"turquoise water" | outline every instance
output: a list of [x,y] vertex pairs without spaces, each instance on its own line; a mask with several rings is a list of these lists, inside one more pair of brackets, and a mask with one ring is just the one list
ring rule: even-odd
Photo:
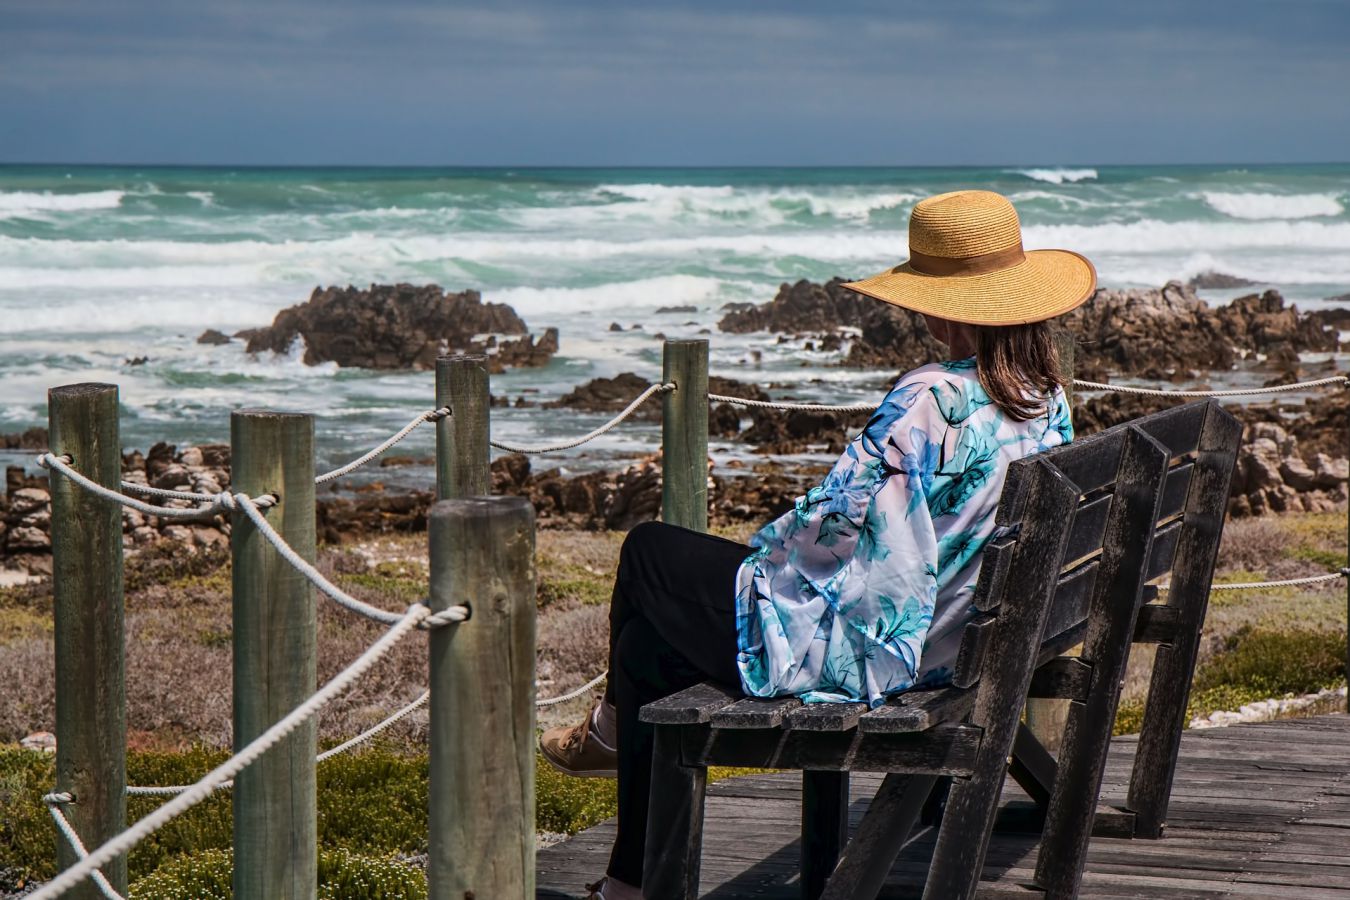
[[[279,309],[305,300],[315,285],[408,281],[482,290],[485,299],[510,303],[534,329],[559,326],[563,351],[547,369],[507,374],[495,382],[502,393],[552,396],[587,378],[629,370],[659,372],[659,338],[713,330],[725,303],[770,300],[781,281],[863,275],[904,259],[906,218],[915,199],[939,191],[978,186],[1010,195],[1021,213],[1026,246],[1074,248],[1095,260],[1104,285],[1153,285],[1212,269],[1270,284],[1307,307],[1350,290],[1350,165],[1299,166],[783,169],[255,169],[0,167],[0,432],[42,423],[48,386],[76,380],[108,380],[123,385],[125,445],[225,439],[230,409],[248,404],[305,408],[320,414],[320,453],[330,461],[356,451],[430,404],[431,382],[427,373],[377,373],[304,366],[293,357],[249,359],[238,344],[212,349],[194,343],[208,326],[229,332],[268,323]],[[796,386],[798,396],[856,399],[873,393],[877,375],[818,368],[822,358],[767,336],[714,335],[714,371]],[[594,425],[583,416],[564,421],[528,410],[509,410],[493,418],[498,436],[521,442]],[[652,429],[638,426],[602,443],[599,455],[650,446]],[[740,371],[752,348],[762,351],[759,372]],[[613,321],[643,330],[610,333]],[[693,307],[695,312],[656,312],[668,306]]]

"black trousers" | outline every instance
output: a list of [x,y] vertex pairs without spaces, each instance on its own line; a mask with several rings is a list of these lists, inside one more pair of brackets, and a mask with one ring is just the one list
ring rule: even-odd
[[618,830],[607,874],[632,886],[641,886],[652,761],[653,727],[638,721],[640,706],[710,679],[739,690],[735,604],[735,577],[750,548],[729,540],[662,523],[648,522],[631,529],[622,547],[611,608],[610,672],[605,699],[616,706],[618,747]]

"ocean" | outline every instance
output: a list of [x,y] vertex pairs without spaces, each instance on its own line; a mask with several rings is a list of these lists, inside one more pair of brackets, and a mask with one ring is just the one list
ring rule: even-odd
[[[75,381],[109,381],[122,386],[124,447],[227,441],[229,410],[244,406],[298,409],[316,413],[321,467],[355,455],[433,404],[431,373],[360,371],[302,364],[296,354],[250,358],[239,343],[214,348],[195,343],[203,329],[236,330],[264,325],[283,307],[304,302],[316,285],[412,282],[481,290],[485,300],[508,303],[537,331],[556,325],[562,349],[548,367],[496,376],[493,392],[545,401],[591,378],[630,370],[654,379],[660,372],[660,338],[712,333],[712,372],[773,385],[794,398],[850,402],[877,396],[878,374],[831,368],[827,357],[768,335],[722,335],[715,328],[726,303],[769,301],[782,282],[869,274],[905,259],[907,215],[916,199],[938,192],[975,186],[1008,194],[1020,211],[1027,248],[1064,247],[1091,257],[1105,286],[1154,286],[1211,269],[1276,287],[1306,309],[1350,290],[1350,164],[1283,166],[716,169],[304,169],[0,166],[0,433],[45,424],[47,388]],[[515,442],[541,442],[591,428],[604,418],[527,409],[494,410],[494,435]],[[562,458],[566,466],[584,467],[657,445],[655,425],[635,423]],[[408,453],[429,454],[430,432],[409,438]],[[1217,303],[1252,289],[1201,291]],[[31,454],[0,451],[0,463],[31,462]],[[426,470],[398,475],[387,469],[381,476],[426,480]]]

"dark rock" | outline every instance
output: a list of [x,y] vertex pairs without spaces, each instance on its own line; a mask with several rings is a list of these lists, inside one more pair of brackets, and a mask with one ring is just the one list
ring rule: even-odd
[[623,330],[622,326],[616,322],[612,322],[608,327],[608,331],[612,333],[618,332],[622,332]]
[[698,307],[691,305],[677,305],[673,306],[667,306],[659,307],[656,311],[657,314],[669,313],[676,314],[683,314],[694,313],[698,311]]
[[[791,285],[783,284],[774,299],[766,304],[729,312],[719,323],[719,329],[728,332],[778,331],[797,335],[833,335],[828,346],[842,348],[843,344],[838,332],[846,328],[858,329],[859,333],[841,363],[848,366],[885,368],[894,371],[905,371],[945,357],[945,348],[929,334],[922,316],[853,292],[843,287],[844,279],[836,278],[822,285],[803,280]],[[820,336],[821,347],[827,346]]]
[[[651,386],[651,382],[633,373],[625,372],[611,378],[596,378],[577,387],[557,400],[543,404],[545,408],[568,408],[591,412],[619,412],[640,394]],[[646,404],[635,414],[645,418],[660,418],[660,403],[654,400]]]
[[207,329],[196,339],[198,344],[218,346],[227,344],[231,342],[231,337],[215,329]]
[[124,365],[131,367],[136,367],[144,365],[149,362],[149,357],[145,356],[135,357],[124,359]]
[[[453,353],[487,353],[490,371],[497,372],[509,366],[539,366],[557,352],[558,332],[551,328],[537,341],[528,334],[525,322],[506,304],[483,303],[478,292],[446,293],[437,285],[372,285],[367,291],[354,288],[316,288],[307,303],[280,311],[270,327],[257,330],[248,337],[247,352],[287,352],[298,336],[305,341],[304,362],[311,365],[331,361],[339,365],[380,369],[399,368],[433,369],[437,356]],[[499,339],[497,335],[522,335],[511,340]]]
[[1063,326],[1078,338],[1076,375],[1097,381],[1112,372],[1166,377],[1171,373],[1182,373],[1183,379],[1195,370],[1228,370],[1239,360],[1261,354],[1274,358],[1274,366],[1288,365],[1300,352],[1335,350],[1339,342],[1336,332],[1314,317],[1300,314],[1295,306],[1287,306],[1279,292],[1272,290],[1239,298],[1224,306],[1213,308],[1197,297],[1191,288],[1174,281],[1156,290],[1098,290],[1088,302],[1061,319]]
[[0,434],[0,449],[15,450],[46,450],[48,446],[48,433],[46,428],[38,427],[33,427],[20,432]]
[[1253,286],[1259,283],[1247,279],[1212,270],[1207,270],[1196,275],[1187,282],[1187,286],[1193,289],[1227,289]]

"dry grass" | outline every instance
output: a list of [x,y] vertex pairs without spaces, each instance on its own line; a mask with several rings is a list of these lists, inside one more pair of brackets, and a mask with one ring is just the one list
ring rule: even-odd
[[[146,555],[128,562],[128,721],[134,747],[168,749],[198,741],[221,748],[230,742],[230,614],[228,565],[223,558]],[[606,667],[608,601],[623,534],[548,530],[538,533],[540,694],[553,697],[581,685]],[[54,716],[50,585],[0,588],[0,729],[0,742],[14,741],[33,731],[52,729]],[[1217,575],[1219,581],[1262,580],[1316,574],[1345,564],[1344,512],[1232,521],[1228,523]],[[1214,593],[1200,657],[1202,666],[1244,629],[1266,631],[1345,630],[1345,584],[1334,582],[1309,588]],[[320,568],[357,596],[388,609],[399,609],[425,595],[427,577],[425,536],[393,536],[321,551]],[[323,712],[319,725],[321,741],[337,742],[366,727],[417,695],[426,683],[425,635],[411,636],[344,697]],[[319,679],[329,678],[359,654],[376,636],[380,628],[319,600]],[[1132,658],[1124,698],[1140,699],[1151,667],[1151,647],[1138,646]],[[586,699],[539,710],[541,727],[576,718]],[[399,726],[393,737],[420,737],[427,721],[421,712]],[[718,533],[745,542],[754,526],[742,525]]]

